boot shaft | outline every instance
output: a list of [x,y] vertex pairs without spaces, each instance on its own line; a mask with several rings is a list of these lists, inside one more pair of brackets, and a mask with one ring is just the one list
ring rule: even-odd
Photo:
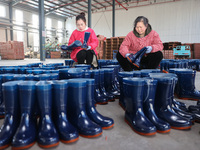
[[12,81],[8,82],[2,84],[2,89],[3,97],[5,105],[5,112],[7,113],[11,113],[13,115],[19,115],[17,114],[21,111],[19,111],[19,96],[18,87],[18,83],[23,82],[21,81]]
[[68,93],[67,110],[68,114],[79,115],[81,111],[85,111],[86,101],[86,81],[81,81],[77,79],[71,79],[69,80],[68,81],[68,85],[69,85],[68,89]]
[[68,82],[66,81],[52,81],[53,93],[53,107],[54,109],[52,110],[56,112],[56,114],[60,114],[58,113],[62,112],[66,113],[67,103],[68,87]]
[[20,105],[21,113],[32,113],[35,107],[36,97],[35,98],[36,93],[36,89],[35,84],[38,82],[34,81],[26,81],[19,83],[19,91]]
[[123,87],[124,99],[126,107],[126,111],[130,112],[134,112],[140,109],[140,110],[143,109],[143,95],[145,80],[141,78],[123,78]]
[[173,94],[171,91],[173,86],[173,78],[169,77],[156,77],[154,78],[153,76],[154,79],[158,81],[157,87],[156,89],[155,104],[156,108],[166,107],[165,108],[168,106],[171,106],[172,102],[171,96],[172,98]]
[[152,78],[146,79],[145,77],[144,95],[144,103],[146,104],[150,104],[148,103],[154,104],[155,97],[157,84],[157,80],[151,79]]
[[193,91],[195,88],[195,81],[196,71],[190,70],[184,69],[186,70],[176,70],[175,73],[177,74],[178,78],[178,82],[180,93],[182,90],[187,91]]
[[52,84],[50,82],[44,81],[40,81],[36,83],[36,85],[37,99],[41,113],[41,115],[44,114],[51,114],[52,106]]

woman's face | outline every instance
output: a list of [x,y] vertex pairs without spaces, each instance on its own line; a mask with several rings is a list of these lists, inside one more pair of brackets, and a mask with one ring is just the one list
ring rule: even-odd
[[81,19],[80,19],[76,21],[76,25],[77,27],[80,31],[84,31],[86,27],[86,23]]
[[144,24],[143,22],[138,22],[135,28],[136,31],[141,35],[145,35],[145,32],[147,28]]

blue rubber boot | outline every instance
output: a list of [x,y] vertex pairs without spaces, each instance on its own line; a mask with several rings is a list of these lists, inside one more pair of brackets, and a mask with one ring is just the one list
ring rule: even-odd
[[0,149],[5,149],[11,144],[13,136],[15,133],[19,125],[20,121],[20,112],[19,107],[18,90],[18,85],[19,81],[9,81],[11,82],[4,83],[2,86],[2,91],[4,96],[5,106],[5,118],[3,123],[0,129]]
[[199,100],[200,98],[200,91],[198,90],[196,90],[195,85],[195,81],[196,71],[185,69],[186,70],[182,69],[183,70],[176,70],[175,73],[177,74],[178,78],[178,86],[179,84],[178,91],[179,89],[178,95],[179,99],[183,99],[188,100],[188,99],[193,100]]
[[145,86],[144,99],[144,112],[147,117],[156,127],[158,133],[166,133],[170,132],[171,129],[169,124],[166,122],[158,118],[154,110],[154,105],[156,90],[157,84],[157,80],[150,79],[146,79],[145,82],[146,82]]
[[110,94],[112,94],[116,99],[116,96],[119,96],[119,94],[118,90],[114,89],[113,86],[114,78],[114,74],[113,73],[114,69],[110,68],[105,68],[104,71],[104,82],[106,91]]
[[95,79],[95,103],[98,104],[107,104],[108,102],[108,98],[103,95],[100,91],[99,86],[100,75],[99,70],[91,70],[91,78]]
[[87,43],[89,39],[90,35],[90,32],[85,32],[84,35],[84,40],[82,45],[81,48],[83,48],[87,49],[88,47]]
[[[2,83],[5,83],[9,81],[13,81],[14,79],[14,74],[3,74],[2,77]],[[5,106],[4,102],[5,104],[4,99],[2,94],[2,101],[0,105],[0,119],[3,119],[5,116]]]
[[93,79],[85,79],[87,83],[87,89],[86,94],[87,92],[86,99],[86,110],[87,114],[91,120],[102,127],[102,129],[109,129],[113,127],[114,125],[114,120],[108,117],[105,117],[98,113],[98,112],[95,107],[94,98],[94,92],[95,80]]
[[71,143],[75,142],[79,139],[79,135],[77,131],[71,124],[68,120],[67,117],[67,101],[68,87],[68,83],[64,81],[53,81],[53,113],[54,121],[58,132],[59,134],[60,140],[64,143]]
[[100,72],[99,77],[100,75],[99,82],[99,89],[101,94],[107,99],[109,100],[107,101],[114,101],[114,96],[113,95],[108,93],[109,92],[106,92],[104,84],[104,69],[99,69],[99,74]]
[[61,50],[67,51],[65,50],[72,51],[74,48],[82,46],[82,43],[78,40],[74,41],[71,45],[68,46],[64,45],[61,46]]
[[13,138],[12,143],[12,149],[16,150],[19,149],[26,149],[31,147],[35,144],[36,140],[37,132],[37,125],[36,118],[33,117],[33,112],[36,100],[35,97],[36,93],[36,89],[35,84],[38,82],[34,81],[26,81],[19,83],[19,93],[20,103],[21,115],[21,119],[20,124]]
[[160,76],[161,77],[157,76],[157,77],[150,74],[150,76],[158,81],[156,92],[155,103],[155,111],[159,118],[160,118],[167,122],[171,125],[171,128],[181,130],[187,129],[191,128],[191,121],[181,116],[175,112],[174,111],[172,108],[172,95],[171,91],[170,91],[173,85],[173,78],[169,76],[170,77]]
[[156,128],[149,120],[145,115],[143,111],[143,95],[145,80],[141,78],[123,78],[124,97],[126,107],[125,114],[125,122],[137,133],[141,135],[148,136],[155,135],[156,133]]
[[120,90],[119,105],[121,106],[124,111],[125,109],[124,94],[123,89],[123,78],[126,77],[133,77],[133,71],[131,72],[119,72],[118,77],[119,78]]
[[40,81],[36,84],[37,98],[40,110],[40,116],[38,132],[38,136],[37,141],[39,146],[43,148],[51,148],[57,146],[59,143],[59,136],[55,127],[54,123],[53,123],[51,114],[52,112],[52,85],[46,81]]
[[69,79],[69,75],[68,74],[69,68],[65,68],[67,69],[60,69],[59,72],[59,77],[60,81],[62,79]]
[[119,70],[119,65],[107,65],[102,67],[103,68],[109,68],[113,69],[113,75],[114,73],[113,77],[114,75],[113,79],[114,78],[112,82],[112,88],[115,92],[116,91],[115,95],[118,99],[120,95],[119,82],[118,76]]
[[87,138],[91,138],[100,136],[102,133],[102,128],[98,125],[92,121],[91,121],[86,112],[86,91],[87,93],[86,87],[86,83],[85,79],[79,80],[81,79],[71,79],[67,81],[69,86],[68,89],[68,98],[69,100],[67,102],[67,111],[69,119],[69,120],[75,128],[76,127],[79,132],[79,136],[80,135]]
[[146,52],[147,48],[145,47],[143,48],[135,54],[130,54],[127,58],[129,62],[130,62],[139,69],[140,67],[140,63],[141,59],[144,55]]

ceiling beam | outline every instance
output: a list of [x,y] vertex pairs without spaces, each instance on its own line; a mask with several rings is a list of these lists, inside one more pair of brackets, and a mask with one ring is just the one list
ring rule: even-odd
[[16,0],[11,2],[12,4],[12,6],[18,5],[16,4],[26,1],[24,0]]
[[95,2],[103,7],[104,7],[106,6],[96,0],[93,1]]
[[51,9],[48,11],[47,12],[45,15],[47,15],[53,12],[58,9],[62,8],[68,5],[70,5],[84,1],[87,1],[85,0],[77,0],[79,1],[74,1],[70,3],[63,4],[55,8],[55,7],[52,9]]

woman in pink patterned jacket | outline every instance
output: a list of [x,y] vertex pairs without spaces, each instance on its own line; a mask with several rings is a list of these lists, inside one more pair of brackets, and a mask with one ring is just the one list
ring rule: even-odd
[[151,26],[148,22],[147,18],[143,16],[138,16],[140,17],[137,17],[134,23],[134,27],[133,31],[129,32],[128,34],[121,45],[118,53],[117,54],[117,59],[124,71],[132,71],[133,69],[137,69],[134,65],[127,60],[127,58],[130,54],[134,54],[138,52],[140,50],[145,47],[147,48],[146,54],[142,57],[140,64],[140,69],[156,69],[158,66],[163,57],[162,51],[163,47],[163,45],[157,32],[153,30],[152,30]]
[[93,56],[96,56],[98,54],[96,50],[96,46],[97,47],[99,42],[98,41],[97,37],[94,31],[90,28],[86,26],[86,22],[85,13],[81,13],[77,16],[76,17],[76,23],[77,29],[73,31],[73,32],[70,37],[68,45],[71,45],[74,41],[78,40],[82,42],[82,44],[84,40],[84,36],[85,32],[90,32],[90,36],[87,43],[88,47],[86,48],[77,47],[72,50],[70,57],[71,55],[71,59],[72,59],[79,64],[92,64],[94,67],[94,60],[96,63],[96,57]]

